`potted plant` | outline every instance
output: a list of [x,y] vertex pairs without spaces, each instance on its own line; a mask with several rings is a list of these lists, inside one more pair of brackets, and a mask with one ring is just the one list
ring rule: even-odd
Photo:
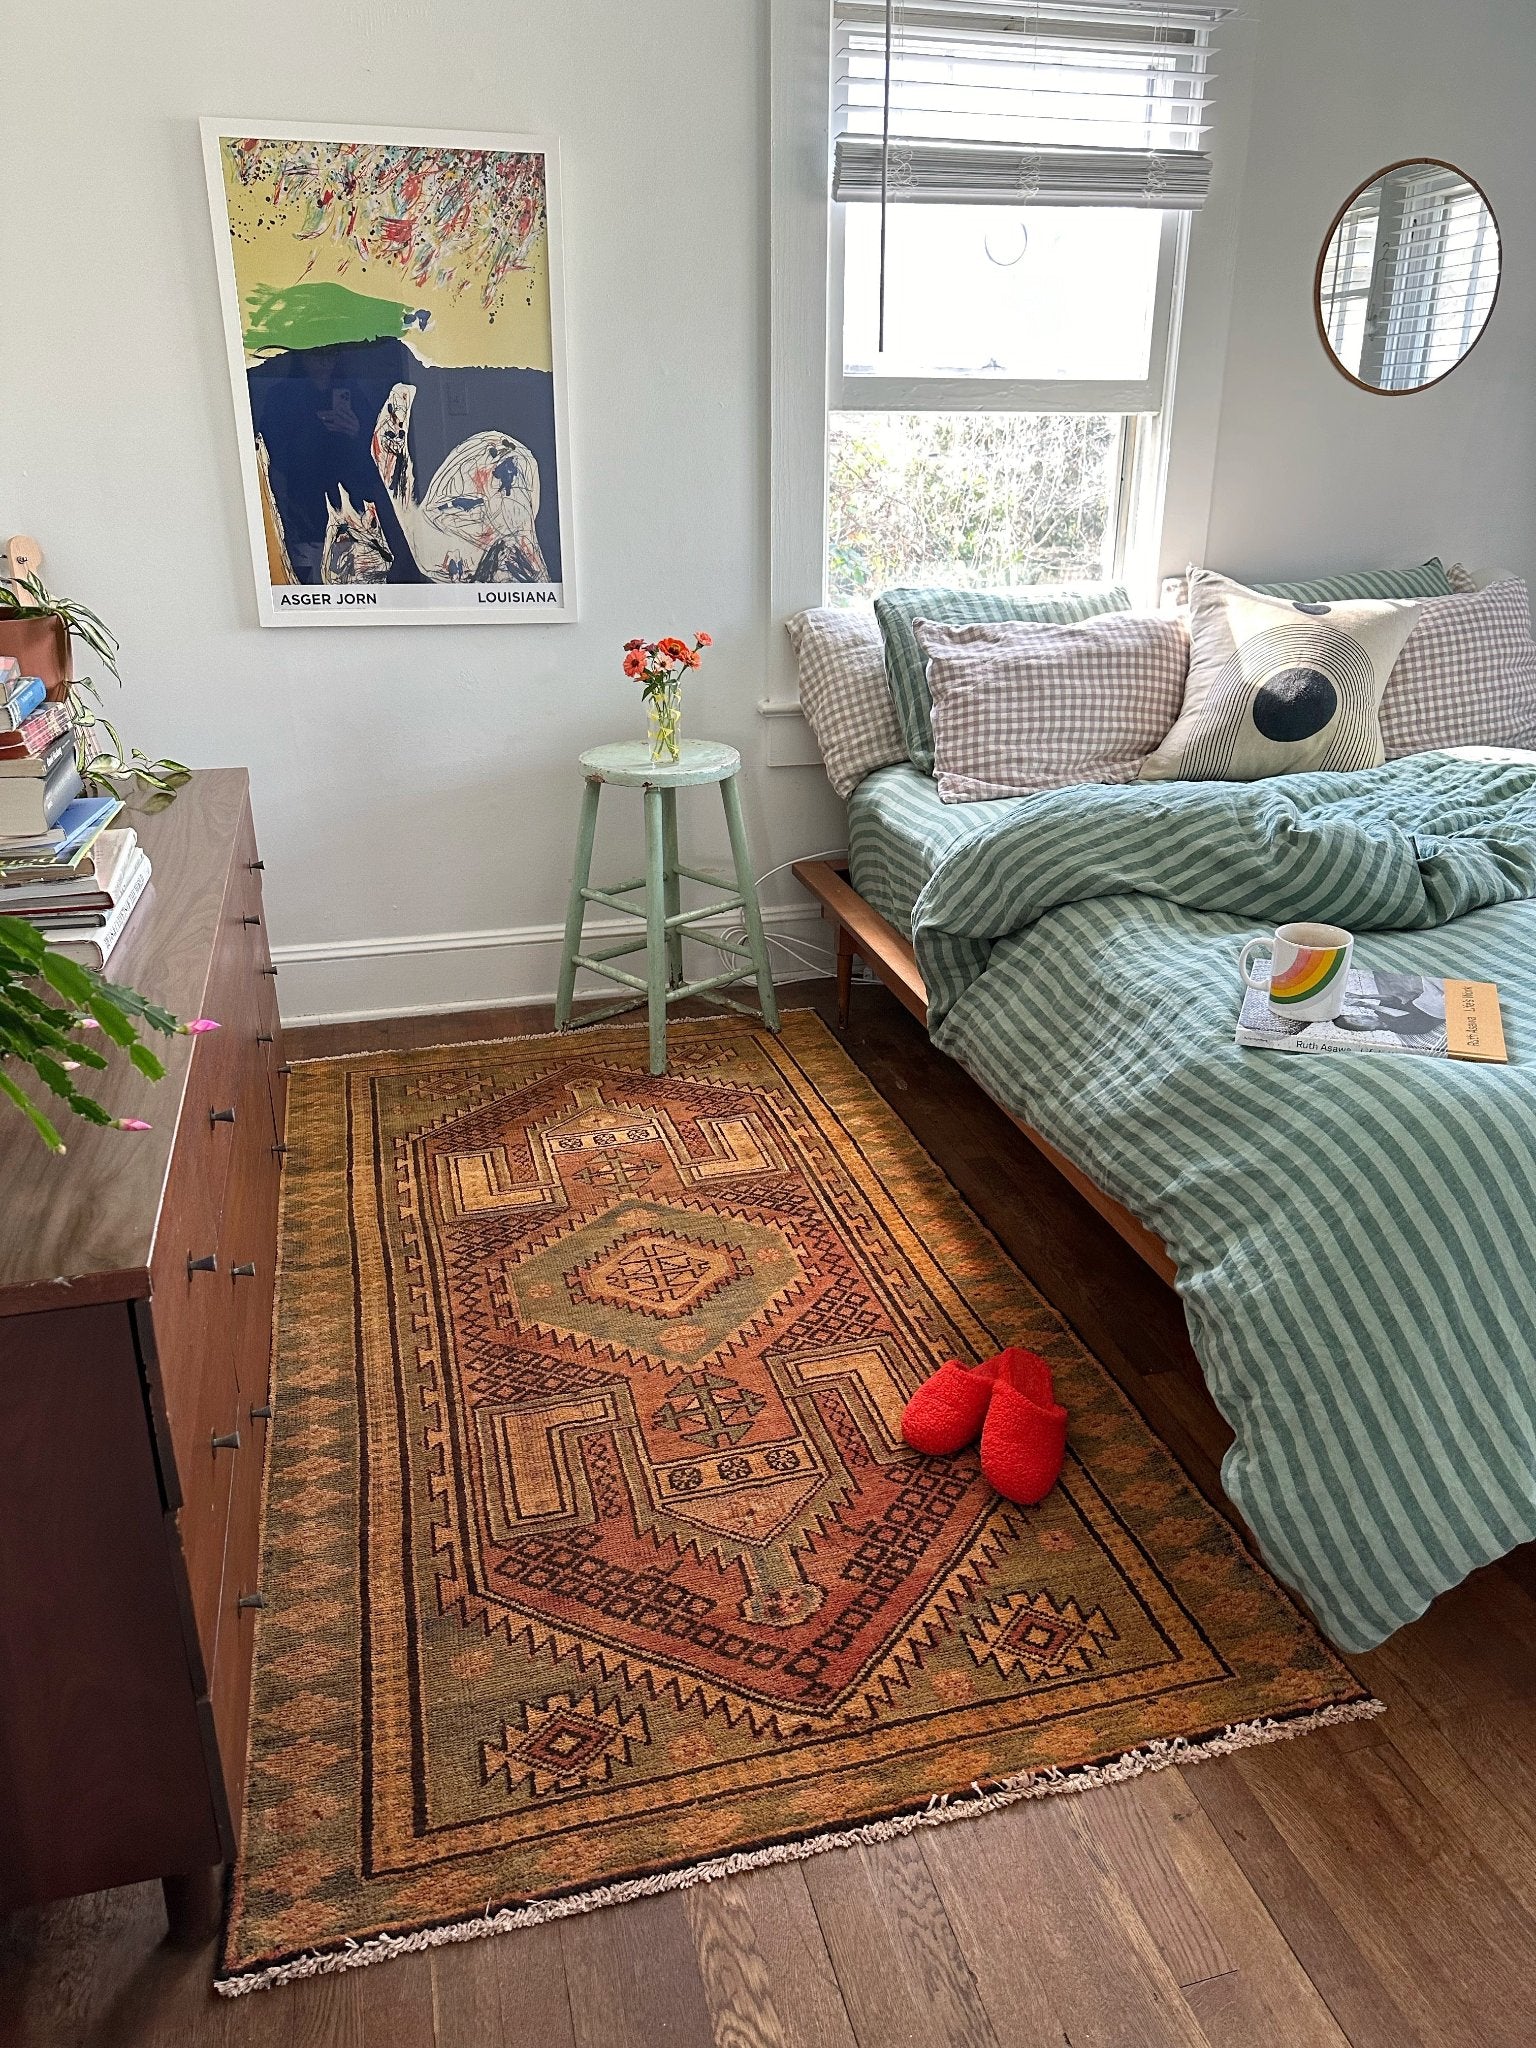
[[81,1069],[104,1070],[110,1059],[91,1038],[93,1031],[125,1053],[133,1066],[152,1081],[163,1077],[164,1065],[139,1036],[140,1023],[164,1034],[197,1034],[218,1028],[212,1020],[200,1018],[185,1024],[146,998],[49,948],[40,930],[22,918],[0,917],[0,1095],[28,1119],[44,1142],[58,1154],[66,1149],[58,1129],[6,1069],[12,1060],[30,1069],[70,1112],[98,1125],[128,1130],[149,1130],[144,1120],[115,1118],[77,1085],[72,1076]]
[[[13,654],[26,674],[39,675],[47,686],[50,700],[70,702],[81,772],[88,788],[121,796],[137,792],[145,809],[162,808],[192,772],[183,764],[167,759],[152,761],[137,748],[126,751],[114,723],[106,717],[99,688],[91,677],[74,675],[74,643],[79,641],[120,686],[116,637],[90,608],[73,601],[54,597],[34,575],[14,585],[0,585],[0,654]],[[108,748],[98,745],[98,734],[106,734]]]
[[[211,1019],[185,1024],[135,991],[49,948],[39,928],[19,915],[0,915],[0,1099],[24,1115],[51,1150],[66,1150],[59,1129],[7,1070],[8,1063],[26,1066],[70,1113],[99,1125],[135,1130],[150,1128],[142,1119],[115,1119],[72,1078],[82,1070],[103,1070],[110,1064],[101,1042],[125,1051],[134,1068],[153,1081],[163,1077],[164,1065],[140,1036],[140,1025],[165,1034],[217,1029]],[[14,655],[25,673],[42,677],[50,699],[70,704],[81,771],[90,786],[122,796],[136,790],[145,809],[167,804],[191,772],[181,764],[125,750],[114,725],[102,713],[96,683],[74,673],[74,642],[80,642],[119,684],[116,638],[92,610],[68,600],[54,598],[34,574],[0,587],[0,654]],[[108,749],[98,745],[98,729],[111,742]]]

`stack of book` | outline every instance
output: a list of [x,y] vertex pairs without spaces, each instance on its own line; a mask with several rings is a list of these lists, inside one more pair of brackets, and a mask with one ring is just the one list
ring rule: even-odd
[[43,931],[49,945],[84,964],[103,968],[149,881],[149,863],[132,830],[108,830],[123,807],[114,797],[90,798],[83,793],[67,705],[47,701],[42,682],[21,676],[13,659],[0,656],[0,915],[23,916]]

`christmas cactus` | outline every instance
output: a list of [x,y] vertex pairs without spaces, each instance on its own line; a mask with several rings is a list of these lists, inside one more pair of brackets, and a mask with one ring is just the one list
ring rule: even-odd
[[217,1028],[213,1021],[200,1018],[185,1024],[137,993],[47,947],[41,931],[23,918],[0,916],[0,1094],[31,1122],[43,1142],[57,1153],[66,1150],[58,1130],[7,1069],[13,1062],[29,1069],[69,1112],[97,1125],[136,1131],[150,1128],[142,1119],[117,1119],[78,1086],[73,1075],[82,1070],[105,1070],[111,1062],[100,1041],[125,1052],[131,1064],[151,1081],[165,1073],[160,1060],[140,1036],[140,1024],[166,1035],[201,1032]]

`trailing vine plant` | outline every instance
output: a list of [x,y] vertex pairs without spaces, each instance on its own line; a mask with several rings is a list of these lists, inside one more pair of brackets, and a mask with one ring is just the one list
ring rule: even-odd
[[[198,1033],[218,1027],[202,1017],[185,1024],[135,991],[47,946],[41,930],[21,916],[0,915],[0,1097],[26,1117],[44,1143],[61,1155],[66,1148],[56,1125],[6,1070],[8,1061],[27,1066],[68,1112],[96,1125],[135,1131],[151,1128],[143,1119],[114,1117],[75,1081],[76,1073],[105,1070],[111,1063],[101,1041],[124,1052],[134,1068],[150,1080],[162,1079],[165,1066],[141,1036],[141,1025],[161,1034]],[[140,809],[158,809],[169,803],[191,772],[183,764],[166,759],[152,761],[138,749],[126,750],[115,726],[105,715],[98,686],[88,676],[71,680],[69,700],[81,775],[94,792],[138,796]],[[0,585],[0,620],[54,619],[92,654],[119,685],[116,638],[95,613],[83,605],[53,597],[34,576],[16,586]],[[97,744],[104,732],[110,747]]]
[[[184,764],[167,758],[152,760],[138,748],[126,749],[114,722],[107,715],[99,686],[90,676],[72,678],[69,699],[81,774],[89,789],[122,797],[137,795],[140,809],[156,810],[168,804],[192,773]],[[75,601],[54,597],[35,576],[23,578],[18,585],[0,585],[0,619],[32,620],[57,619],[73,640],[83,645],[120,687],[122,680],[117,667],[118,639],[93,610]],[[98,734],[104,734],[110,744],[104,748],[98,744]]]

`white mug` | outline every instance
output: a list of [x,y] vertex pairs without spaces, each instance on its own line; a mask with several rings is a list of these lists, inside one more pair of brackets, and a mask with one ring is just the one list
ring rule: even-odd
[[1267,989],[1271,1006],[1281,1014],[1305,1021],[1327,1021],[1337,1016],[1344,1007],[1353,946],[1352,934],[1330,924],[1302,922],[1282,925],[1272,938],[1253,939],[1241,950],[1240,971],[1247,988],[1265,988],[1265,982],[1255,977],[1251,969],[1260,949],[1269,949],[1271,957]]

